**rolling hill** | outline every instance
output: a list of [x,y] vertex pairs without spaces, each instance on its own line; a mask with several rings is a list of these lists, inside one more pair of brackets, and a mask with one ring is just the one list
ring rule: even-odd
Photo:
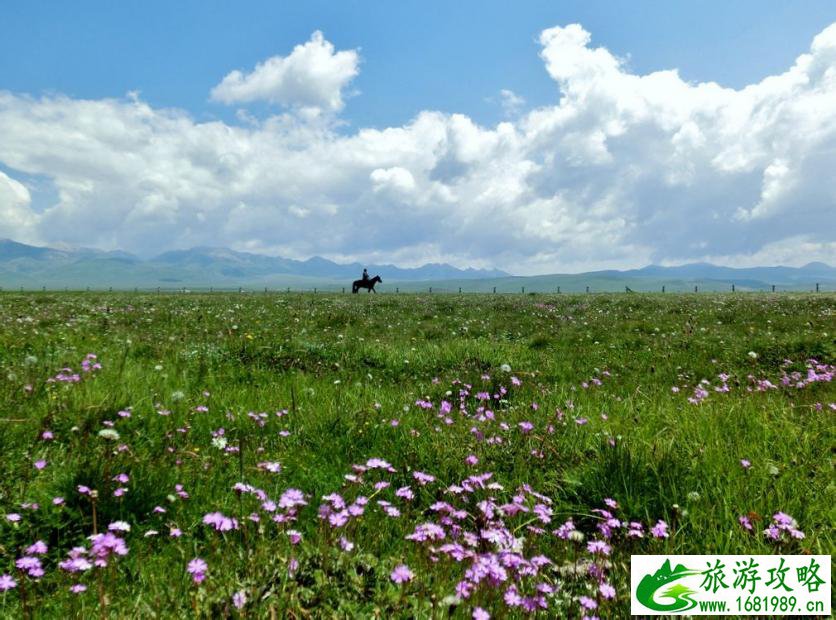
[[[150,259],[143,259],[125,252],[62,247],[52,248],[32,246],[9,240],[0,240],[0,286],[7,288],[42,289],[107,289],[159,288],[164,289],[236,289],[240,287],[252,290],[290,288],[294,290],[343,290],[362,272],[363,264],[341,264],[319,257],[299,260],[234,251],[229,249],[201,247],[167,252]],[[460,269],[447,264],[428,264],[415,268],[403,268],[388,264],[368,266],[369,272],[383,277],[381,292],[405,291],[470,292],[560,292],[595,292],[632,290],[637,292],[654,291],[693,291],[695,286],[702,291],[748,290],[813,290],[818,282],[823,290],[836,290],[836,269],[823,263],[810,263],[802,267],[768,267],[734,268],[701,263],[677,266],[651,266],[625,271],[609,270],[572,274],[554,274],[522,277],[510,275],[500,270]]]

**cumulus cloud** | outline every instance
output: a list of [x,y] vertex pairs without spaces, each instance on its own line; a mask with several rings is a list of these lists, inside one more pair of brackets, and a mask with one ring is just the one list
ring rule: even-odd
[[0,171],[0,238],[12,238],[23,241],[30,240],[33,236],[33,229],[37,222],[37,215],[30,209],[31,197],[29,190],[21,183]]
[[382,191],[390,188],[403,193],[410,193],[415,187],[415,180],[411,173],[403,168],[399,167],[385,168],[387,169],[380,168],[373,170],[370,176],[373,186],[374,191]]
[[403,126],[340,133],[330,123],[314,122],[295,108],[314,107],[331,113],[341,108],[343,88],[358,71],[355,52],[337,52],[318,34],[277,62],[268,59],[248,75],[230,73],[213,93],[234,102],[267,99],[293,108],[261,121],[249,118],[240,125],[198,121],[183,111],[154,108],[137,98],[90,100],[0,92],[0,162],[12,171],[49,177],[59,199],[35,215],[22,185],[0,176],[0,214],[13,213],[21,228],[45,243],[59,241],[151,253],[177,247],[212,244],[299,257],[321,254],[336,259],[390,260],[408,264],[440,259],[462,265],[497,266],[523,274],[712,259],[730,264],[836,262],[836,23],[823,31],[786,71],[740,89],[684,81],[674,69],[635,75],[607,48],[593,46],[591,34],[576,24],[544,30],[540,37],[542,61],[559,90],[553,105],[538,108],[489,128],[464,115],[425,110]]
[[274,56],[259,64],[249,74],[235,69],[211,90],[211,96],[213,100],[228,104],[265,101],[275,104],[333,112],[339,111],[343,106],[343,90],[358,73],[359,56],[356,50],[335,51],[334,45],[325,39],[321,31],[315,31],[308,42],[296,46],[288,56]]

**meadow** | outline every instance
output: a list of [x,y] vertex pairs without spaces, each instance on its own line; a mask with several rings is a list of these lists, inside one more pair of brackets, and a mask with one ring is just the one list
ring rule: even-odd
[[835,493],[832,455],[836,409],[836,296],[829,294],[732,294],[450,295],[5,293],[0,294],[0,611],[2,617],[495,618],[517,617],[616,618],[629,616],[629,555],[639,553],[832,553]]

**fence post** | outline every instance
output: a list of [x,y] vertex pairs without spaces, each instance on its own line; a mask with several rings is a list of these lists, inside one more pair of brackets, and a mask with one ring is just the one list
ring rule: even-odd
[[399,287],[396,287],[396,294],[399,293]]
[[819,285],[820,287],[819,283],[816,283],[816,292],[819,292]]
[[665,293],[665,285],[663,285],[662,288],[662,293]]
[[732,292],[735,292],[735,284],[732,284],[731,287]]
[[496,288],[494,285],[493,290],[494,295],[496,292]]
[[429,287],[429,293],[432,293],[432,287]]
[[561,292],[561,288],[559,285],[557,288],[557,294],[560,294]]
[[589,293],[589,286],[586,286],[586,293]]
[[699,292],[698,291],[698,286],[695,285],[694,290],[695,293]]
[[774,294],[775,290],[775,285],[772,285],[772,291]]
[[313,290],[314,294],[315,293],[317,292],[317,288],[315,287]]
[[462,289],[460,286],[458,291],[460,295],[462,291]]
[[268,291],[267,287],[264,288],[264,293],[266,294]]
[[345,291],[345,287],[342,287],[342,292],[344,295]]

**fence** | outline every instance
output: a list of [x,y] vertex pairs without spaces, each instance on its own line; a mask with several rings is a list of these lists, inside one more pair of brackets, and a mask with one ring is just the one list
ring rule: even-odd
[[[48,292],[52,293],[61,292],[171,294],[213,294],[217,293],[264,294],[351,294],[351,287],[329,286],[323,287],[298,288],[286,287],[95,287],[32,287],[20,286],[14,287],[0,286],[0,293],[19,292]],[[626,285],[622,288],[605,287],[595,288],[587,285],[566,287],[562,285],[549,288],[529,286],[528,294],[611,294],[620,292],[626,294],[669,293],[673,294],[694,293],[768,293],[833,292],[836,288],[836,283],[816,283],[792,285],[765,285],[761,287],[738,287],[733,283],[723,287],[715,284],[701,288],[699,284],[692,287],[680,285],[674,288],[664,285],[653,289],[646,287],[634,289]],[[448,288],[431,285],[421,286],[417,283],[401,283],[380,288],[377,294],[480,294],[526,294],[526,285],[516,289],[506,286],[493,286],[468,288],[464,286]]]

